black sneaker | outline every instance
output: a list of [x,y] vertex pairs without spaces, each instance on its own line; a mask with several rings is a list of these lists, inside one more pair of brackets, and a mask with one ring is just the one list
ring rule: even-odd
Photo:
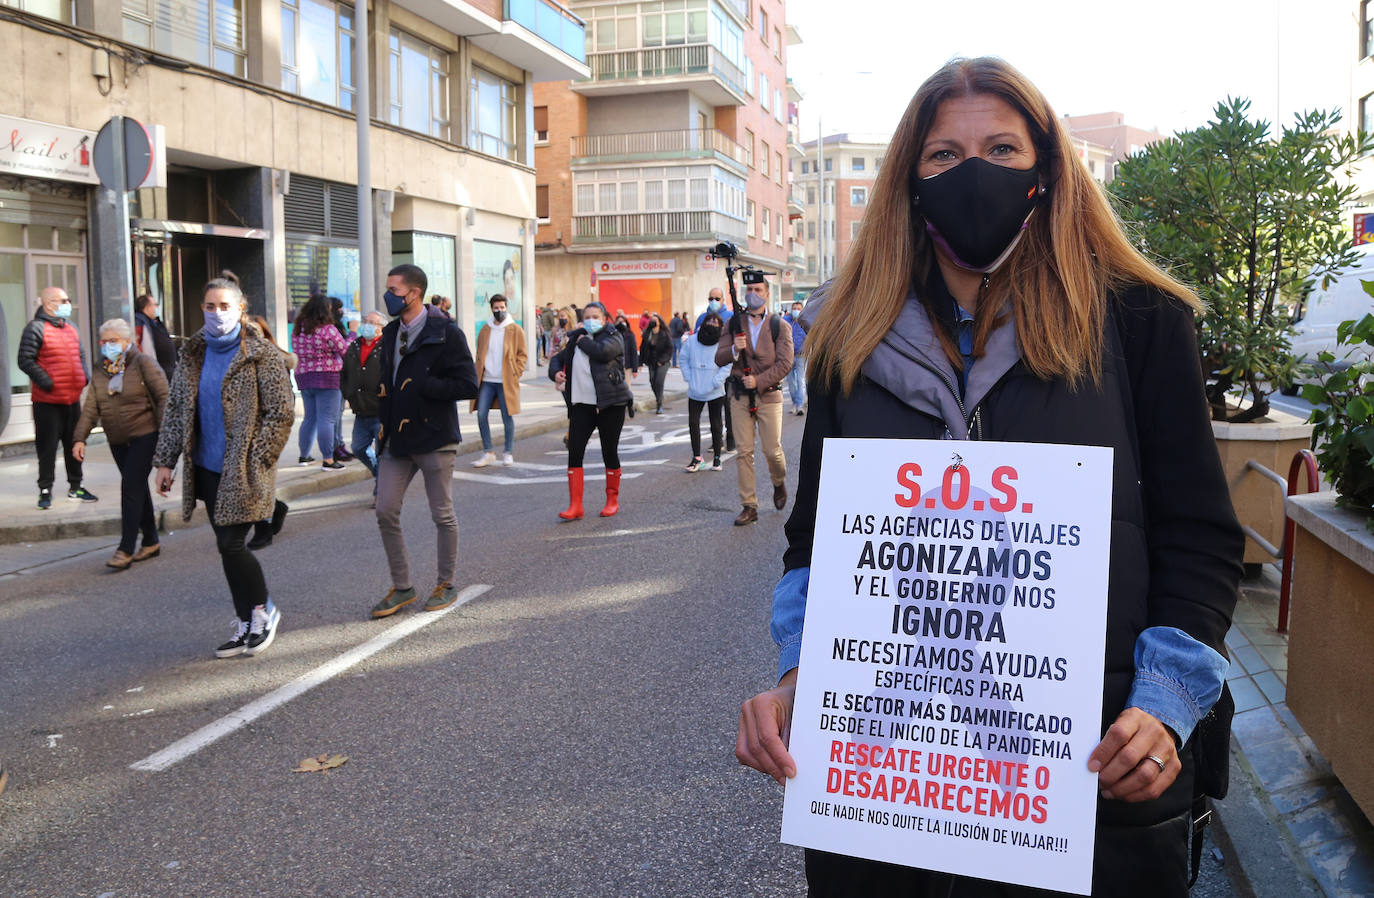
[[227,658],[242,654],[245,650],[249,636],[250,622],[233,619],[234,633],[232,638],[215,649],[215,655],[219,658]]
[[704,467],[704,463],[702,459],[698,457],[694,457],[685,469],[685,473],[694,473],[700,470]]
[[270,599],[264,605],[256,606],[253,610],[247,641],[244,653],[250,656],[255,655],[265,650],[273,642],[282,615]]
[[275,535],[281,531],[286,516],[289,510],[289,506],[280,500],[275,500],[273,513],[270,524],[272,534]]
[[50,509],[52,502],[51,490],[41,490],[37,503],[37,509],[44,510]]
[[246,547],[251,551],[255,551],[271,545],[273,541],[273,535],[270,522],[260,521],[254,523],[254,536],[246,543]]
[[98,497],[91,493],[83,487],[77,487],[68,491],[67,498],[72,501],[93,502],[98,501]]
[[713,472],[719,472],[723,470],[723,466],[720,457],[716,455],[713,460],[710,470]]
[[315,459],[311,456],[298,456],[298,466],[305,466],[313,463]]
[[346,448],[340,446],[335,449],[333,457],[335,461],[342,462],[346,462],[354,460],[355,456]]
[[331,459],[322,463],[322,469],[329,470],[343,470],[346,466],[341,462]]

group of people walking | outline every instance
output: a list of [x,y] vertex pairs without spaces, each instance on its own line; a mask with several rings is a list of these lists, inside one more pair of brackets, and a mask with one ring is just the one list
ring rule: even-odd
[[[121,539],[107,566],[121,571],[161,553],[149,477],[160,494],[168,496],[180,469],[183,517],[189,519],[198,501],[206,506],[235,612],[230,638],[214,650],[217,656],[255,655],[271,645],[282,617],[254,551],[270,545],[288,510],[276,495],[276,468],[296,415],[291,375],[305,407],[298,436],[298,462],[308,466],[318,448],[323,470],[336,470],[355,457],[373,474],[373,504],[392,584],[369,614],[385,618],[419,599],[401,526],[401,507],[408,484],[420,474],[436,530],[438,570],[422,607],[438,611],[456,600],[457,526],[450,485],[459,443],[457,401],[467,400],[476,413],[483,451],[472,464],[480,468],[497,462],[488,415],[497,408],[503,422],[503,465],[514,464],[514,416],[520,414],[520,380],[527,363],[525,335],[501,294],[492,296],[472,354],[466,337],[440,303],[426,303],[427,275],[415,265],[400,265],[390,271],[379,310],[363,316],[351,336],[327,297],[313,294],[295,316],[287,346],[278,346],[267,320],[251,314],[237,278],[227,270],[204,286],[200,307],[205,326],[183,340],[179,353],[149,296],[140,298],[134,326],[118,318],[100,325],[100,364],[88,370],[65,293],[56,287],[46,291],[21,343],[21,363],[34,382],[41,508],[50,507],[57,442],[67,446],[70,498],[96,501],[80,484],[89,433],[101,426],[121,474]],[[638,341],[623,311],[613,316],[598,302],[554,317],[547,371],[567,405],[568,505],[558,516],[563,522],[584,518],[584,457],[594,431],[599,437],[605,480],[604,518],[618,513],[621,479],[619,436],[634,407],[629,381],[642,365],[661,414],[668,368],[679,365],[687,384],[693,472],[704,469],[700,417],[708,412],[713,470],[720,471],[732,437],[725,425],[731,413],[741,422],[740,524],[757,520],[752,458],[755,430],[764,449],[778,509],[786,503],[785,469],[780,446],[779,384],[793,368],[792,329],[767,312],[767,284],[749,285],[747,324],[731,329],[718,299],[695,330],[683,315],[644,314]],[[342,448],[341,403],[354,411],[351,447]]]

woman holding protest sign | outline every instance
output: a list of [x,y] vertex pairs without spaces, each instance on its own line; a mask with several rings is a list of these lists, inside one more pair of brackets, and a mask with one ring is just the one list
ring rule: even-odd
[[[1092,895],[1182,896],[1187,893],[1192,812],[1198,795],[1224,792],[1228,708],[1223,641],[1234,605],[1243,544],[1211,432],[1191,319],[1200,301],[1132,247],[1047,101],[1020,73],[998,59],[953,60],[920,86],[899,125],[871,195],[861,232],[838,276],[807,303],[810,400],[783,576],[774,593],[771,631],[780,648],[779,685],[746,701],[740,710],[738,760],[781,781],[797,772],[787,748],[812,556],[823,441],[828,437],[970,439],[1112,447],[1114,453],[1101,741],[1084,763],[1099,785]],[[811,895],[1013,896],[1049,894],[1023,887],[807,850],[806,869]],[[1208,753],[1222,743],[1219,763]]]

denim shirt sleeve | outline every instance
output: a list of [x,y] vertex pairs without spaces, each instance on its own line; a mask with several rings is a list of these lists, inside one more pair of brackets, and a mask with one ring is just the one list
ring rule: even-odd
[[[1138,636],[1134,652],[1135,676],[1126,706],[1140,708],[1158,719],[1175,733],[1181,744],[1186,742],[1195,726],[1209,711],[1220,696],[1229,664],[1226,658],[1181,630],[1171,627],[1149,627]],[[777,620],[777,600],[775,591],[774,619]]]
[[809,567],[789,569],[774,588],[770,632],[779,649],[778,678],[799,665],[804,618],[809,584]]

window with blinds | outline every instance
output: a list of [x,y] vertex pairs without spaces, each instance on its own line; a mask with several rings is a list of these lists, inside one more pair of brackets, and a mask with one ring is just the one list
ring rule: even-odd
[[244,77],[245,61],[242,0],[122,0],[124,38],[135,45],[240,77]]

